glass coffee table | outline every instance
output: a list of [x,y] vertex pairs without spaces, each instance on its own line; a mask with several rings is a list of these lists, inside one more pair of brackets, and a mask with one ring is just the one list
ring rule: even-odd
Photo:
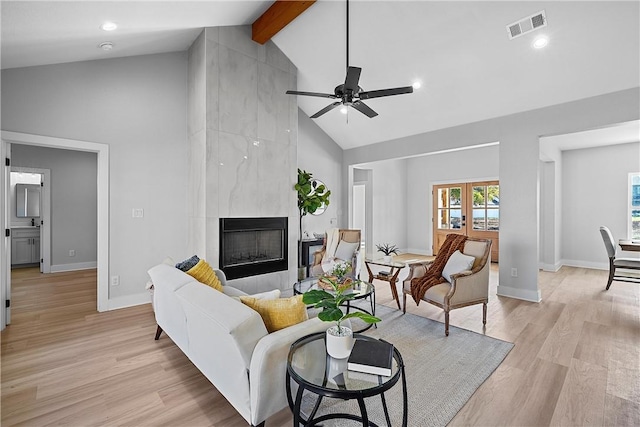
[[[352,292],[357,294],[353,300],[346,301],[345,305],[347,313],[352,309],[358,310],[371,315],[375,317],[375,286],[370,283],[358,280],[353,282]],[[293,287],[294,295],[303,294],[309,290],[314,289],[323,289],[332,294],[333,291],[321,288],[318,283],[319,277],[310,277],[295,283]],[[369,298],[369,309],[354,305],[351,304],[352,301],[360,300]],[[373,326],[378,327],[374,324],[365,324],[364,328],[358,330],[354,330],[354,332],[364,332]],[[353,323],[356,319],[351,319]]]
[[[361,422],[363,426],[377,426],[375,422],[370,421],[364,399],[373,396],[380,396],[387,426],[392,426],[384,393],[397,384],[400,379],[402,384],[402,426],[407,427],[407,388],[403,360],[399,351],[394,346],[392,369],[390,377],[351,371],[347,369],[347,359],[335,359],[326,354],[325,337],[326,333],[322,332],[303,337],[292,343],[288,356],[286,378],[286,390],[288,402],[294,418],[293,426],[305,425],[310,426],[332,419],[344,419]],[[330,413],[316,417],[324,397],[345,400],[357,399],[360,415],[345,413]],[[316,400],[306,420],[301,412],[304,391],[313,394]],[[375,338],[355,333],[356,340],[376,340]],[[294,401],[291,385],[292,380],[298,385]]]

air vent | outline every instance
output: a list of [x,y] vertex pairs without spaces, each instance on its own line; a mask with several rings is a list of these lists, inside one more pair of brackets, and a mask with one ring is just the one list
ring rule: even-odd
[[543,27],[547,26],[547,21],[545,12],[544,10],[537,13],[529,16],[523,19],[517,21],[507,26],[506,28],[510,39],[513,39]]

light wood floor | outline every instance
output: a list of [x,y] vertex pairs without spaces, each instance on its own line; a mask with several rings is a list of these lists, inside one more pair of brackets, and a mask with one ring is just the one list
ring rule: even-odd
[[[12,323],[2,333],[1,426],[37,426],[46,425],[91,426],[95,425],[245,426],[245,422],[167,337],[154,341],[155,324],[151,307],[147,305],[101,313],[96,312],[96,271],[42,275],[34,269],[20,269],[13,272]],[[452,311],[451,324],[517,344],[503,363],[477,391],[454,419],[450,425],[508,426],[585,425],[640,426],[640,286],[616,281],[609,291],[604,291],[606,272],[575,268],[564,268],[558,273],[540,273],[543,303],[537,304],[496,296],[497,266],[492,265],[491,292],[486,330],[482,329],[480,305]],[[408,312],[442,321],[444,315],[436,308],[423,303],[418,307],[410,301]],[[378,302],[394,307],[388,283],[376,281]],[[290,412],[286,409],[267,420],[267,427],[291,425]]]

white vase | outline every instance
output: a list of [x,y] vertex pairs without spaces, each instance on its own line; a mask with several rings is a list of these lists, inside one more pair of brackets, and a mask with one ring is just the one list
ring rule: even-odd
[[351,328],[345,326],[341,326],[341,333],[338,333],[338,328],[337,325],[329,328],[326,332],[326,343],[327,353],[332,357],[338,359],[343,359],[349,356],[354,343],[353,332]]
[[390,255],[387,255],[383,256],[383,261],[386,263],[391,263],[392,261],[392,256]]

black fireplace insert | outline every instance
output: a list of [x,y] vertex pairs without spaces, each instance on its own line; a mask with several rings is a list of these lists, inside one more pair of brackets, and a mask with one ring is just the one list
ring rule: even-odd
[[261,218],[220,218],[220,247],[219,266],[229,280],[280,271],[288,270],[288,217],[263,217]]

